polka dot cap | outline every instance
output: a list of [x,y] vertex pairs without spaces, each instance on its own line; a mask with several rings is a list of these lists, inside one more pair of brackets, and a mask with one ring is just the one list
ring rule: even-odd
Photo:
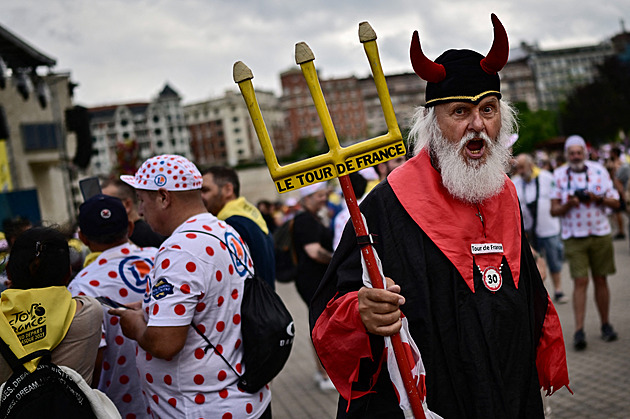
[[126,175],[119,176],[121,180],[137,189],[148,190],[158,190],[160,187],[170,191],[180,191],[201,189],[202,183],[202,176],[196,166],[186,158],[178,155],[159,155],[146,160],[138,170],[134,176]]

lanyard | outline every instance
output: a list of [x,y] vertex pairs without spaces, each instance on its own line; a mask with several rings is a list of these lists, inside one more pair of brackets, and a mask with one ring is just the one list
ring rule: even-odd
[[[568,181],[567,184],[567,191],[569,191],[570,193],[571,187],[571,169],[570,166],[567,170]],[[585,189],[589,190],[588,189],[589,178],[588,175],[588,167],[585,167],[586,184]]]

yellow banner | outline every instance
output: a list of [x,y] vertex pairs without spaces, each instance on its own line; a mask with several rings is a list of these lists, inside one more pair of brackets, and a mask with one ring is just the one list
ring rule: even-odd
[[9,164],[8,159],[6,145],[6,140],[0,140],[0,192],[8,192],[12,191],[12,183]]
[[274,179],[275,184],[278,192],[283,193],[301,188],[311,184],[330,180],[334,178],[352,173],[404,155],[406,151],[403,140],[401,141],[348,158],[342,162],[334,164],[328,164],[291,176]]

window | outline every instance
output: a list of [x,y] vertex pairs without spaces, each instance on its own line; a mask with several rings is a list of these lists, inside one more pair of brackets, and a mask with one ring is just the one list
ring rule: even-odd
[[21,131],[23,142],[24,150],[27,151],[54,149],[58,148],[59,141],[58,136],[59,131],[54,123],[41,123],[39,124],[25,124],[21,125]]

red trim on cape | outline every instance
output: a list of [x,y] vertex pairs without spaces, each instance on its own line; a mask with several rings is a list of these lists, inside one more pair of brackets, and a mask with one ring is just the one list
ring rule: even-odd
[[[360,361],[363,357],[374,361],[368,334],[358,312],[358,290],[344,295],[336,299],[332,299],[317,320],[312,332],[312,340],[319,358],[340,395],[348,402],[348,409],[351,400],[361,397],[371,392],[371,388],[367,391],[352,391],[352,384],[358,381],[360,369]],[[384,358],[383,353],[379,361],[379,366],[371,381],[375,385]]]
[[569,386],[569,380],[566,359],[566,353],[560,321],[557,313],[549,295],[548,296],[548,306],[537,348],[536,364],[540,386],[550,395],[565,385],[572,395],[573,393]]
[[[392,172],[388,177],[388,181],[399,201],[415,222],[429,237],[456,267],[473,293],[475,293],[473,279],[473,256],[470,244],[499,243],[503,245],[504,253],[476,254],[474,260],[482,271],[489,266],[500,268],[502,256],[505,256],[517,289],[520,274],[521,250],[521,221],[516,189],[506,175],[504,186],[500,192],[477,206],[454,198],[442,184],[440,173],[432,166],[427,151],[423,149],[419,154]],[[484,238],[484,228],[477,214],[479,209],[484,219],[486,236]],[[416,185],[421,181],[421,187]]]

